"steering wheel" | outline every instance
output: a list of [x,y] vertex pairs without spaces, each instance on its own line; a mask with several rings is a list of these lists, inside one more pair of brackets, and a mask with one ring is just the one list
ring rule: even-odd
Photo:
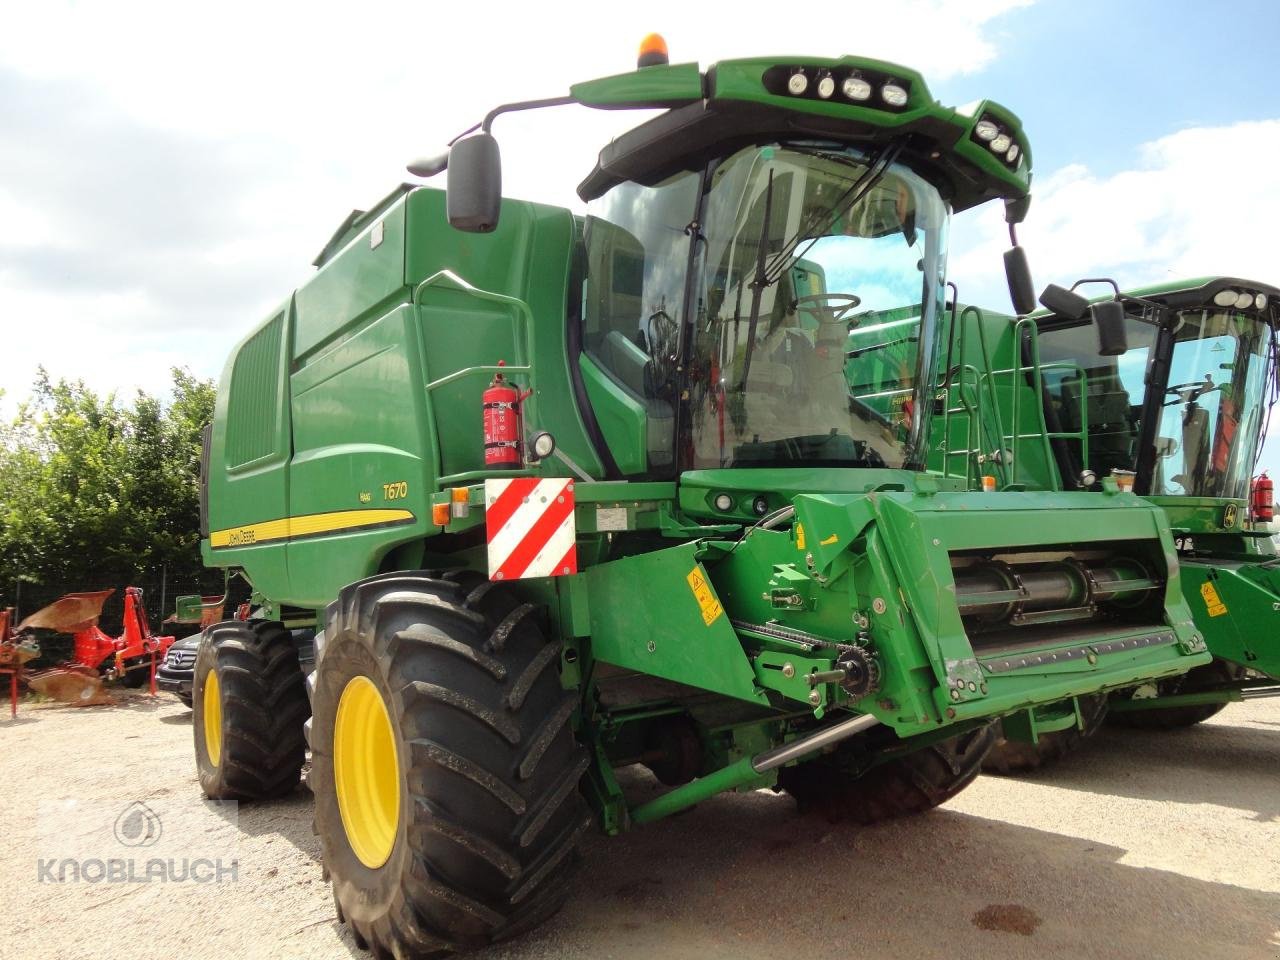
[[794,303],[796,309],[816,319],[819,325],[839,323],[845,321],[850,313],[862,303],[860,297],[846,293],[824,293],[804,295],[797,298]]
[[1177,398],[1166,402],[1162,406],[1170,406],[1182,402],[1192,402],[1197,400],[1206,393],[1219,389],[1220,385],[1214,384],[1210,380],[1206,379],[1173,385],[1169,385],[1166,389],[1166,394],[1173,395]]

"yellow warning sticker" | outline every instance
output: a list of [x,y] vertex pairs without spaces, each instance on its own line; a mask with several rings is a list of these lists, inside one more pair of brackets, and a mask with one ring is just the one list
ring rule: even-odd
[[710,626],[723,612],[723,607],[717,599],[701,568],[697,566],[688,574],[687,581],[700,608],[705,625]]
[[1221,600],[1219,595],[1211,582],[1207,581],[1200,586],[1200,591],[1210,617],[1215,617],[1228,613],[1228,608]]
[[796,546],[798,550],[804,550],[806,547],[805,534],[803,524],[797,523],[795,529]]

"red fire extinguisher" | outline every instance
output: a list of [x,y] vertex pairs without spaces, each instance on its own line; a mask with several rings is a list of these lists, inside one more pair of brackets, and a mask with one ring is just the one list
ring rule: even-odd
[[1254,521],[1270,522],[1273,518],[1274,510],[1273,483],[1265,471],[1264,473],[1252,481],[1250,503],[1251,511]]
[[[520,467],[522,461],[520,449],[521,424],[520,407],[522,397],[518,389],[498,372],[489,386],[482,395],[484,451],[486,468],[515,469]],[[505,361],[499,361],[499,366],[505,366]]]

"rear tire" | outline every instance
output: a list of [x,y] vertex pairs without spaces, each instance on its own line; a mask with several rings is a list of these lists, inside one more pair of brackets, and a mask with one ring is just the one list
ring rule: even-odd
[[1058,761],[1075,750],[1102,725],[1107,713],[1107,697],[1103,694],[1078,697],[1084,729],[1075,726],[1062,730],[1040,734],[1037,743],[1005,739],[1001,724],[997,722],[998,738],[983,763],[984,772],[1008,775],[1034,770]]
[[[465,573],[453,581],[424,574],[400,573],[373,578],[346,588],[328,610],[323,651],[315,673],[310,784],[315,795],[317,827],[340,921],[350,924],[354,941],[379,957],[416,958],[504,939],[537,925],[558,910],[567,896],[579,840],[592,821],[578,787],[590,761],[587,752],[576,742],[569,722],[579,698],[559,685],[559,644],[549,641],[538,624],[536,608],[516,601],[503,588]],[[377,688],[395,746],[395,770],[338,788],[336,771],[350,770],[355,753],[345,732],[334,733],[346,691],[367,690],[367,680]],[[394,826],[370,859],[364,820],[353,814],[350,832],[343,809],[354,810],[367,784],[399,792],[387,821]]]
[[305,758],[304,724],[310,712],[304,681],[289,631],[279,623],[264,621],[227,621],[208,628],[198,648],[191,698],[196,759],[201,787],[207,797],[217,800],[258,800],[286,795],[297,787]]
[[846,748],[782,770],[777,782],[796,799],[800,811],[821,814],[832,822],[850,821],[864,826],[900,816],[920,814],[947,801],[969,786],[981,771],[983,759],[996,740],[997,726],[992,723],[894,758],[862,773],[859,758]]
[[[1117,725],[1136,729],[1157,730],[1170,730],[1188,727],[1202,722],[1221,712],[1228,705],[1224,702],[1207,704],[1133,711],[1117,711],[1109,715],[1109,721]],[[1242,679],[1246,673],[1245,667],[1220,659],[1215,659],[1209,663],[1192,669],[1183,676],[1155,682],[1160,695],[1167,696],[1209,691]],[[1131,696],[1133,691],[1125,691]]]

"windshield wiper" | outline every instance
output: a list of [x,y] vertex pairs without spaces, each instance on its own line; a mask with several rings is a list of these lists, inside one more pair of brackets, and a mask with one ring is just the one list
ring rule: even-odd
[[766,253],[771,215],[773,192],[774,173],[771,168],[764,200],[763,216],[757,254],[755,274],[750,284],[752,295],[746,349],[741,377],[738,386],[739,391],[745,389],[753,354],[759,317],[759,312],[764,289],[769,285],[766,273]]
[[[807,222],[801,225],[792,237],[771,260],[767,272],[769,285],[778,281],[787,262],[792,259],[794,252],[806,237],[811,237],[810,246],[827,233],[830,228],[850,209],[863,199],[882,176],[901,151],[903,144],[896,142],[887,145],[880,151],[871,157],[864,170],[841,196],[825,211],[816,211]],[[847,163],[844,159],[820,152],[803,151],[815,156]],[[795,254],[796,259],[803,254]]]
[[[769,179],[765,197],[764,219],[762,224],[755,273],[750,285],[752,292],[751,311],[748,324],[748,336],[742,374],[737,386],[739,392],[745,389],[755,345],[755,335],[758,328],[759,310],[764,290],[778,281],[795,251],[808,235],[813,234],[810,246],[826,233],[835,222],[867,195],[901,151],[902,143],[896,142],[887,145],[872,158],[866,169],[827,210],[813,215],[795,233],[770,260],[766,262],[766,248],[771,215],[773,188],[773,169],[769,170]],[[814,154],[834,159],[829,154]]]
[[859,358],[866,354],[878,351],[896,345],[906,343],[916,343],[920,340],[918,334],[879,343],[870,346],[858,348],[846,351],[846,358],[851,359]]

